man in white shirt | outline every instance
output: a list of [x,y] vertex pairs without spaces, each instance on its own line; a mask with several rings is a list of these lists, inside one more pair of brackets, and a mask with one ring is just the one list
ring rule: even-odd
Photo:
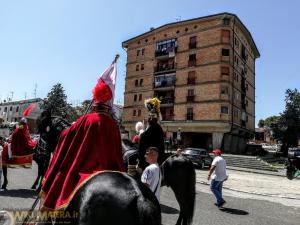
[[155,147],[149,147],[146,151],[145,158],[147,163],[151,164],[150,165],[146,167],[141,177],[141,181],[151,189],[159,201],[160,201],[160,191],[161,181],[162,177],[160,172],[160,168],[157,162],[158,157],[159,153],[158,154],[159,150]]
[[221,207],[226,203],[222,196],[222,190],[223,182],[228,179],[226,178],[228,177],[226,173],[226,162],[221,156],[221,150],[216,148],[213,152],[216,156],[213,161],[208,175],[208,181],[211,177],[212,179],[211,184],[210,186],[211,190],[215,196],[217,201],[217,203],[215,203],[216,206]]

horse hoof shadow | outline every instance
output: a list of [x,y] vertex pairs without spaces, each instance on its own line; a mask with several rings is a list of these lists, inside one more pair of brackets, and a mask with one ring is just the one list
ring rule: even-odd
[[220,210],[226,213],[238,215],[248,215],[249,213],[247,211],[236,209],[224,207],[219,208]]
[[179,210],[176,209],[172,207],[167,206],[163,204],[160,204],[162,213],[169,214],[179,214]]

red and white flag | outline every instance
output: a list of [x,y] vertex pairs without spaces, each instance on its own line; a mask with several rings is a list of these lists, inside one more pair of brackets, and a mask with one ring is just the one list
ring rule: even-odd
[[117,73],[117,67],[116,58],[112,63],[104,72],[99,79],[97,85],[94,87],[93,92],[93,99],[95,103],[103,103],[111,106],[113,105],[115,88]]

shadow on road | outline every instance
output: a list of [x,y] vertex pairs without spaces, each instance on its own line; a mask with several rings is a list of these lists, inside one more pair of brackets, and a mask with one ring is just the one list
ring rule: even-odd
[[246,215],[250,214],[246,211],[237,209],[222,207],[224,208],[220,208],[220,210],[226,213],[238,215]]
[[160,204],[162,213],[169,214],[179,214],[179,210],[176,209],[165,205],[164,204]]
[[2,191],[0,192],[0,196],[19,197],[22,198],[33,198],[37,197],[37,192],[35,190],[25,189],[11,189],[13,190],[8,190]]

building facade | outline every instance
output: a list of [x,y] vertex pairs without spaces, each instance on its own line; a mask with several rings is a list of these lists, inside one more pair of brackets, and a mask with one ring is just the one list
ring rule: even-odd
[[254,133],[255,127],[255,60],[260,56],[259,52],[249,31],[236,15],[228,13],[222,13],[209,16],[167,24],[135,37],[122,43],[123,48],[127,51],[127,59],[123,119],[123,125],[133,136],[135,123],[139,121],[147,121],[147,111],[144,106],[144,99],[156,96],[161,100],[162,126],[168,139],[176,139],[178,132],[182,143],[186,146],[199,147],[210,149],[222,147],[225,152],[243,153],[246,143],[250,135]]
[[36,105],[31,112],[27,118],[29,127],[31,132],[36,132],[37,130],[36,119],[40,116],[42,109],[41,111],[40,104],[41,106],[43,100],[39,98],[36,98],[32,99],[16,101],[13,101],[0,103],[0,124],[4,124],[2,125],[13,123],[21,121],[20,120],[23,116],[23,112],[28,108],[30,104],[35,103],[36,103]]

